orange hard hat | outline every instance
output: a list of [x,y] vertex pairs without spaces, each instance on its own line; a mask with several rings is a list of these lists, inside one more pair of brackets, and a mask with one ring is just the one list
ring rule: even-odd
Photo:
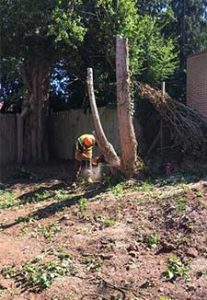
[[93,139],[89,137],[85,137],[83,140],[83,142],[84,146],[89,147],[90,147],[94,144],[94,140]]

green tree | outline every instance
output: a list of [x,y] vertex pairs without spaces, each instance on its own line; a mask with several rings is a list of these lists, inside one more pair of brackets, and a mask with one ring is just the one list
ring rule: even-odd
[[2,61],[16,61],[16,66],[18,66],[23,80],[26,92],[24,96],[22,111],[25,116],[24,141],[24,157],[26,162],[34,162],[43,161],[47,146],[45,132],[45,121],[48,111],[49,75],[51,66],[66,55],[71,55],[76,49],[78,45],[83,39],[85,30],[81,23],[81,19],[77,11],[82,1],[58,0],[51,1],[49,0],[38,0],[34,1],[26,0],[17,0],[13,1],[1,0],[1,23]]
[[137,6],[140,14],[152,16],[162,15],[164,13],[169,9],[169,5],[171,0],[137,0]]
[[84,89],[85,70],[88,66],[93,67],[96,79],[95,86],[98,89],[95,91],[98,105],[114,102],[116,98],[115,93],[115,84],[116,80],[115,71],[115,41],[116,35],[121,35],[129,38],[130,56],[130,69],[132,78],[138,78],[149,82],[158,83],[165,79],[173,73],[176,67],[176,54],[174,50],[174,43],[172,38],[165,38],[161,28],[165,25],[159,23],[159,18],[140,14],[137,8],[137,4],[135,0],[123,0],[117,1],[107,0],[91,1],[83,1],[83,6],[82,11],[84,23],[87,30],[83,43],[79,49],[79,70],[84,71],[77,74],[83,80],[78,83],[84,87],[78,89],[82,92],[81,96],[76,94],[76,99],[85,98],[86,87]]
[[178,72],[174,74],[174,78],[177,83],[177,96],[185,99],[186,81],[186,68],[187,56],[195,52],[204,50],[207,46],[207,0],[171,0],[170,5],[174,15],[174,19],[169,25],[166,29],[169,34],[174,37],[176,41],[176,48],[179,53],[179,65]]

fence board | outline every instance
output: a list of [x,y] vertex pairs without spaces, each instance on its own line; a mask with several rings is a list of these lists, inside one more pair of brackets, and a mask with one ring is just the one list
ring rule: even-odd
[[[72,110],[72,109],[68,111],[55,113],[50,117],[50,130],[49,134],[50,150],[54,157],[62,159],[73,159],[73,148],[77,137],[84,133],[90,133],[94,130],[93,119],[90,112],[84,113],[82,109]],[[6,164],[12,162],[17,162],[17,153],[18,149],[17,140],[17,123],[18,115],[10,114],[0,114],[0,165]],[[119,152],[119,143],[117,123],[117,116],[115,108],[101,107],[103,108],[99,108],[100,118],[105,132],[108,139],[113,145],[117,152]],[[138,132],[137,122],[135,117],[134,121],[135,127],[135,131]],[[95,150],[95,155],[99,153]]]
[[[54,113],[51,117],[51,133],[50,131],[51,139],[51,145],[53,154],[58,158],[65,159],[73,159],[73,150],[74,144],[78,136],[84,133],[91,133],[94,129],[93,120],[92,116],[90,112],[85,113],[81,110],[72,110],[65,112]],[[99,108],[99,112],[103,127],[109,141],[112,142],[116,150],[119,151],[118,130],[117,126],[117,122],[116,109],[112,108],[102,107],[104,108]],[[99,152],[96,151],[95,154]]]

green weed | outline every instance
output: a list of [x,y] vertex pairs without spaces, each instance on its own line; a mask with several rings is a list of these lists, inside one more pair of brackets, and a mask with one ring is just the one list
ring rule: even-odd
[[105,217],[106,218],[102,219],[102,221],[105,227],[110,227],[114,226],[116,222],[113,218],[109,218]]
[[44,238],[48,239],[54,237],[57,233],[61,231],[61,227],[59,226],[58,222],[55,222],[53,223],[45,225],[43,224],[38,224],[38,225],[35,231],[40,235],[44,236]]
[[78,203],[78,211],[81,216],[85,216],[86,210],[87,212],[88,204],[88,200],[85,198],[81,198]]
[[155,248],[159,245],[160,241],[159,237],[156,233],[152,233],[154,234],[151,234],[145,237],[145,241],[147,245],[150,249]]
[[153,183],[149,182],[143,182],[141,183],[132,190],[137,191],[151,192],[153,191],[155,187]]
[[201,191],[197,191],[199,192],[196,192],[196,196],[199,197],[204,198],[205,197],[205,193]]
[[124,184],[123,183],[119,183],[111,189],[112,194],[116,196],[118,196],[123,195],[124,191]]
[[102,263],[98,260],[91,256],[87,256],[85,259],[84,265],[85,263],[87,270],[98,270],[102,267]]
[[15,197],[12,192],[1,190],[0,191],[0,210],[3,209],[9,208],[14,206],[18,206],[20,203],[19,199],[15,199]]
[[175,209],[178,211],[185,211],[187,207],[187,202],[186,198],[182,197],[179,197],[176,201],[175,205]]
[[189,240],[189,238],[185,236],[181,237],[178,237],[175,241],[175,242],[177,246],[187,243]]
[[27,234],[29,231],[28,225],[24,225],[20,230],[19,236],[20,235],[21,236]]
[[99,222],[104,228],[107,227],[111,227],[115,225],[116,221],[112,218],[106,217],[107,216],[103,216],[99,215],[101,216],[96,216],[94,217],[95,221]]
[[44,191],[34,193],[32,196],[27,196],[23,197],[22,201],[24,202],[33,203],[40,201],[41,201],[51,198],[52,194],[51,191],[46,190],[42,190]]
[[178,257],[174,256],[174,257],[169,258],[167,263],[168,267],[167,268],[163,273],[163,275],[167,280],[172,281],[173,281],[180,277],[186,279],[186,280],[189,278],[188,273],[188,268],[187,264],[182,262]]
[[115,241],[113,239],[107,238],[102,238],[101,241],[100,240],[102,246],[101,246],[102,248],[110,250],[114,248],[115,244]]
[[15,219],[15,222],[18,223],[34,223],[37,219],[37,217],[31,216],[26,216],[24,217],[19,217]]
[[1,271],[2,276],[7,279],[12,278],[14,275],[15,277],[16,271],[16,267],[13,265],[9,265],[4,267],[3,267]]
[[60,277],[66,276],[74,273],[74,270],[70,259],[65,257],[64,258],[60,258],[56,260],[43,262],[41,257],[33,260],[29,262],[22,266],[18,274],[16,274],[21,280],[22,282],[26,283],[27,286],[39,289],[39,290],[47,288],[52,284],[55,279],[55,278]]
[[65,189],[61,189],[56,191],[55,192],[55,198],[58,200],[64,200],[68,198],[69,196],[69,195],[68,191],[64,190]]

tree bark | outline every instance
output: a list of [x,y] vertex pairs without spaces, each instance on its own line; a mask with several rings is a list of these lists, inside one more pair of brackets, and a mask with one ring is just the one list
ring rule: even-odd
[[128,43],[128,39],[122,38],[124,37],[117,36],[116,43],[116,70],[117,92],[117,111],[118,123],[119,135],[121,150],[121,170],[127,178],[131,178],[135,174],[136,170],[135,164],[137,155],[137,144],[133,125],[132,114],[130,107],[131,105],[130,88],[129,65]]
[[94,123],[96,133],[96,137],[98,145],[100,149],[106,160],[112,168],[119,169],[120,165],[120,160],[115,151],[113,147],[109,142],[106,137],[100,120],[99,114],[96,103],[94,91],[93,80],[93,72],[92,68],[88,68],[87,71],[87,81],[89,97]]
[[30,61],[25,64],[24,73],[24,82],[27,89],[27,94],[23,104],[22,110],[27,112],[24,119],[23,151],[23,161],[26,163],[39,163],[48,160],[48,140],[46,127],[48,114],[48,99],[49,95],[48,91],[49,87],[49,65],[40,62]]

